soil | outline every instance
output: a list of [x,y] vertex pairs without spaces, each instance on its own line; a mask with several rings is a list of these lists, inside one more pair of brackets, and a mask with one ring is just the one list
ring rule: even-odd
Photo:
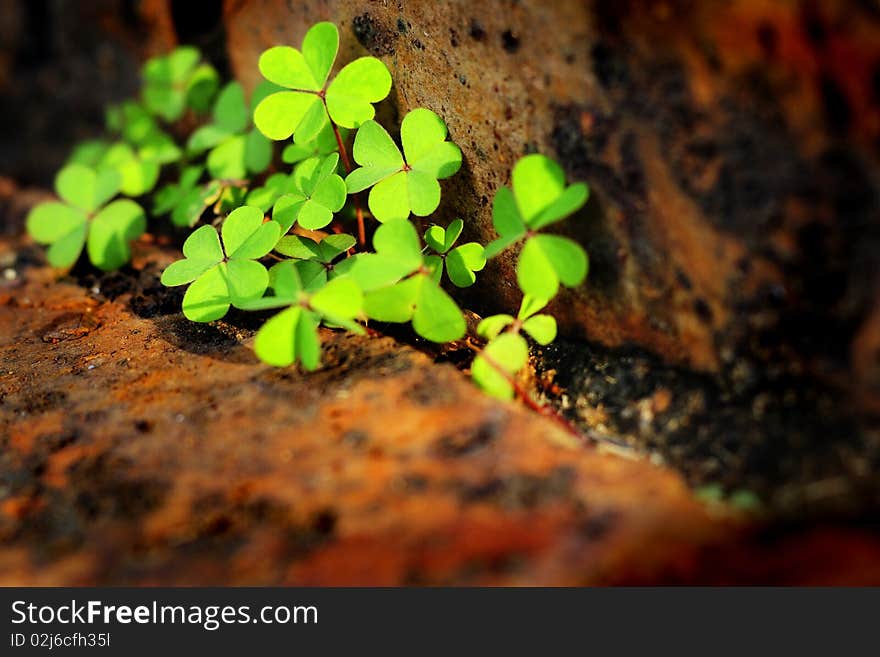
[[732,362],[728,376],[712,376],[669,365],[654,355],[636,348],[612,349],[600,346],[560,340],[539,352],[538,367],[544,399],[600,444],[607,442],[640,455],[662,460],[681,472],[693,487],[719,487],[728,494],[748,492],[771,513],[784,516],[835,514],[876,514],[880,507],[880,423],[875,415],[857,412],[843,391],[784,370],[762,367],[742,356]]

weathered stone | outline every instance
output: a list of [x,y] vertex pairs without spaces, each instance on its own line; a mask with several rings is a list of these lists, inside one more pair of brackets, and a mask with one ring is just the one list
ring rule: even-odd
[[[620,561],[649,545],[657,568],[665,567],[683,545],[699,545],[723,530],[692,499],[678,477],[664,469],[586,450],[549,422],[519,407],[480,396],[452,365],[435,365],[424,355],[390,340],[325,332],[325,368],[310,375],[260,365],[250,348],[252,329],[232,324],[195,325],[180,317],[178,290],[163,290],[157,280],[158,267],[80,280],[85,287],[53,282],[49,270],[28,268],[25,250],[10,267],[17,275],[0,290],[0,329],[2,462],[0,466],[0,581],[7,583],[280,583],[592,581],[619,575]],[[140,256],[165,264],[173,254],[149,250]]]
[[260,365],[250,347],[253,331],[244,316],[206,326],[189,323],[179,313],[180,291],[162,289],[157,272],[178,254],[143,244],[136,249],[135,268],[100,276],[88,273],[58,283],[50,270],[34,266],[33,249],[8,240],[0,244],[5,271],[0,300],[0,585],[170,584],[574,584],[686,582],[880,582],[880,542],[875,535],[832,527],[767,535],[737,517],[711,515],[669,469],[608,454],[572,440],[552,422],[511,403],[502,403],[477,393],[460,372],[389,338],[363,338],[325,330],[325,368],[311,374]]
[[[465,168],[446,184],[441,216],[467,218],[471,236],[490,237],[490,200],[518,155],[535,149],[559,157],[572,177],[589,181],[595,194],[585,211],[562,229],[585,244],[592,256],[591,278],[554,305],[570,337],[642,345],[668,360],[718,372],[710,378],[664,364],[640,348],[609,349],[563,340],[546,353],[539,383],[550,398],[606,442],[655,449],[691,479],[756,490],[778,507],[829,515],[765,524],[707,514],[672,471],[575,444],[547,420],[478,395],[457,370],[390,338],[369,340],[328,332],[327,368],[311,375],[257,364],[248,346],[257,320],[239,315],[209,326],[189,324],[179,314],[181,294],[158,284],[158,271],[178,253],[141,243],[134,267],[103,276],[83,267],[58,285],[38,251],[18,239],[25,210],[45,195],[0,177],[0,232],[14,236],[0,244],[0,578],[3,584],[257,583],[880,583],[878,534],[839,520],[876,512],[877,421],[856,409],[880,409],[877,186],[877,19],[863,3],[584,3],[273,2],[225,2],[226,44],[208,9],[201,22],[188,19],[187,4],[149,0],[132,23],[127,3],[106,2],[103,23],[87,7],[52,5],[86,43],[110,41],[82,57],[53,18],[53,56],[22,68],[15,11],[0,20],[0,88],[8,117],[26,105],[37,118],[5,145],[4,174],[47,182],[72,140],[98,127],[100,104],[130,91],[137,58],[178,38],[202,44],[221,67],[227,50],[235,73],[252,86],[260,50],[275,43],[297,43],[314,20],[333,19],[342,30],[341,62],[369,52],[387,61],[397,84],[380,115],[392,127],[409,108],[425,105],[442,114],[465,154]],[[464,302],[480,313],[517,304],[510,257],[493,264]],[[121,54],[108,69],[94,64],[98,52]],[[60,116],[71,135],[48,130]],[[61,82],[52,68],[68,57]]]
[[[880,372],[877,307],[880,254],[880,196],[878,192],[878,91],[871,86],[880,58],[880,18],[860,3],[829,0],[811,4],[749,0],[726,3],[546,2],[411,2],[229,0],[224,7],[233,72],[251,86],[259,79],[256,62],[262,49],[275,44],[298,44],[310,23],[331,19],[342,28],[341,63],[369,52],[389,64],[395,84],[384,112],[391,125],[410,108],[426,105],[444,117],[466,160],[461,172],[446,183],[440,218],[464,217],[472,237],[491,238],[491,199],[518,156],[537,150],[558,158],[573,179],[587,180],[595,193],[585,210],[560,229],[585,245],[591,256],[591,274],[584,287],[561,296],[553,307],[568,334],[613,345],[631,342],[701,369],[724,371],[734,354],[744,353],[758,362],[776,361],[841,379],[858,394],[876,403]],[[492,263],[483,276],[475,310],[512,309],[518,301],[511,256]]]

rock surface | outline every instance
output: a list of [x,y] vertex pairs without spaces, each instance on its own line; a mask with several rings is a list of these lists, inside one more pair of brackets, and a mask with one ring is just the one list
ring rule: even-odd
[[[310,375],[260,365],[248,345],[253,332],[224,323],[210,326],[191,325],[176,312],[180,294],[163,291],[156,279],[157,267],[84,282],[92,289],[52,281],[49,271],[17,268],[24,277],[0,296],[0,359],[3,363],[0,426],[3,443],[0,581],[8,583],[238,583],[597,582],[613,577],[626,560],[649,572],[672,565],[682,545],[702,543],[720,531],[673,473],[584,449],[550,423],[522,409],[483,397],[450,365],[433,365],[427,357],[388,338],[371,339],[326,332],[325,369]],[[649,543],[652,557],[633,559]]]
[[[255,83],[257,54],[272,43],[298,43],[311,22],[331,18],[342,28],[341,62],[368,52],[384,59],[395,77],[392,99],[379,109],[390,126],[411,107],[428,106],[442,114],[465,155],[465,169],[446,185],[441,217],[466,217],[472,236],[490,237],[490,200],[518,155],[535,149],[559,157],[571,177],[588,180],[595,192],[585,211],[565,226],[592,254],[592,276],[555,305],[568,337],[540,355],[535,383],[546,399],[601,441],[600,447],[575,443],[548,420],[478,395],[455,366],[439,363],[408,337],[363,339],[328,332],[327,368],[311,375],[260,366],[248,346],[255,323],[241,315],[207,327],[190,324],[179,315],[180,295],[158,285],[158,271],[177,254],[172,247],[140,243],[135,267],[101,277],[82,267],[58,283],[37,250],[19,238],[25,209],[46,194],[0,181],[0,365],[0,584],[262,583],[880,583],[878,398],[880,351],[877,73],[880,50],[877,17],[865,3],[738,0],[730,3],[487,2],[233,1],[200,5],[198,21],[185,3],[104,1],[84,4],[10,2],[0,21],[0,88],[3,100],[2,174],[46,186],[73,139],[95,135],[102,105],[131,92],[136,61],[179,40],[196,43],[249,84]],[[761,520],[712,513],[669,468],[608,454],[609,445],[627,454],[659,455],[694,482],[754,491],[786,516]],[[488,291],[461,299],[480,314],[517,304],[509,256],[484,272]],[[42,24],[43,52],[20,37]]]
[[476,393],[461,373],[389,338],[364,338],[326,331],[325,368],[310,375],[260,365],[249,347],[253,331],[239,321],[202,326],[187,322],[178,312],[180,294],[160,287],[157,273],[176,253],[142,244],[133,269],[99,277],[88,273],[56,283],[53,272],[33,265],[35,250],[7,240],[0,245],[5,274],[0,301],[0,585],[169,584],[569,584],[689,582],[880,582],[880,539],[862,530],[813,527],[804,533],[749,527],[741,517],[711,515],[671,470],[605,453],[577,442],[544,417]]
[[[536,150],[558,158],[572,179],[587,180],[595,194],[585,210],[561,229],[584,243],[591,256],[591,274],[586,284],[553,304],[569,335],[615,345],[634,342],[676,362],[726,374],[740,353],[759,362],[778,362],[840,381],[867,404],[876,406],[880,384],[880,170],[878,166],[880,15],[863,3],[742,0],[726,3],[545,1],[537,0],[435,3],[430,0],[379,3],[360,0],[226,0],[224,13],[232,71],[251,86],[259,79],[256,62],[262,49],[277,44],[299,44],[309,25],[331,19],[341,27],[340,62],[370,53],[388,64],[395,83],[385,117],[392,126],[409,109],[423,105],[441,114],[464,153],[464,170],[446,183],[441,217],[464,216],[474,237],[491,238],[491,200],[519,156]],[[482,279],[490,289],[473,302],[477,311],[508,310],[518,304],[510,256],[492,264]]]

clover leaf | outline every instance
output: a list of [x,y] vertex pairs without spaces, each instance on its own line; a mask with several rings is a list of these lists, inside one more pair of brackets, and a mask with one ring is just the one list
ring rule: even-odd
[[588,196],[588,187],[581,182],[566,187],[564,173],[557,163],[543,155],[533,154],[520,159],[514,167],[512,175],[512,189],[502,186],[496,194],[493,205],[493,224],[500,237],[486,246],[485,255],[489,259],[519,241],[526,239],[517,267],[518,282],[523,292],[538,298],[552,298],[556,293],[560,283],[570,287],[580,284],[586,276],[588,267],[587,257],[582,248],[572,240],[557,235],[536,234],[538,230],[561,220],[583,206]]
[[[268,167],[272,156],[271,143],[252,126],[248,107],[242,86],[235,81],[226,85],[218,96],[212,112],[212,121],[196,130],[187,142],[187,151],[191,154],[196,154],[209,150],[206,162],[209,173],[214,179],[235,180],[244,178],[250,173],[260,173]],[[274,86],[264,83],[254,91],[254,103],[271,92]]]
[[[159,178],[161,165],[177,161],[181,158],[182,152],[171,137],[161,129],[152,115],[141,105],[132,101],[128,101],[107,111],[107,127],[123,139],[100,150],[96,145],[76,153],[80,161],[98,167],[108,167],[116,169],[121,177],[121,190],[123,194],[134,197],[150,192]],[[93,161],[86,162],[87,157]]]
[[547,305],[547,300],[538,299],[525,294],[517,318],[521,323],[522,329],[534,339],[537,343],[546,346],[556,339],[557,332],[557,322],[553,316],[546,314],[536,314]]
[[219,78],[214,70],[208,65],[199,65],[201,55],[195,47],[183,46],[164,56],[153,58],[147,61],[142,70],[142,76],[144,84],[142,95],[145,106],[153,114],[169,122],[175,121],[181,117],[188,106],[199,112],[204,112],[209,108],[219,83]]
[[467,287],[473,284],[476,280],[474,272],[482,270],[486,263],[483,253],[483,247],[479,243],[471,242],[452,248],[463,230],[463,223],[462,219],[455,219],[446,229],[433,224],[425,233],[425,242],[438,255],[425,258],[429,267],[433,269],[438,280],[442,275],[444,266],[451,281],[458,287]]
[[269,210],[282,195],[296,192],[292,174],[278,173],[274,173],[266,178],[262,185],[251,190],[247,193],[246,200],[246,204],[258,207],[265,212]]
[[379,222],[408,218],[411,213],[417,216],[427,216],[436,210],[439,204],[441,192],[438,180],[449,177],[459,170],[462,159],[460,149],[454,143],[446,141],[447,131],[445,123],[432,111],[421,107],[408,113],[401,124],[401,136],[403,155],[385,129],[374,121],[365,121],[356,135],[353,148],[354,159],[361,167],[351,172],[345,180],[349,193],[355,193],[372,186],[368,199],[369,208]]
[[361,333],[362,329],[354,320],[362,314],[363,294],[355,282],[347,278],[340,278],[325,284],[316,284],[310,278],[309,265],[315,264],[307,261],[285,261],[274,266],[271,272],[273,295],[246,302],[243,306],[248,309],[263,309],[290,306],[267,321],[256,335],[254,344],[255,352],[266,363],[277,366],[287,366],[299,360],[305,369],[314,370],[320,365],[320,343],[316,332],[320,321]]
[[177,161],[181,158],[182,152],[171,137],[159,125],[151,114],[140,104],[133,101],[129,101],[110,108],[107,113],[107,126],[110,131],[119,135],[127,144],[136,149],[138,157],[146,161],[155,162],[159,164],[166,164]]
[[304,37],[300,50],[287,46],[277,46],[264,51],[259,60],[259,68],[264,78],[286,89],[268,96],[257,105],[254,114],[254,122],[263,134],[273,140],[283,140],[293,135],[296,143],[304,144],[316,138],[327,123],[328,116],[333,123],[346,128],[357,128],[376,114],[373,104],[384,99],[390,91],[391,77],[386,66],[375,57],[362,57],[346,65],[328,85],[328,79],[338,51],[339,35],[335,24],[323,22],[311,27]]
[[395,284],[403,278],[420,270],[424,263],[418,236],[412,225],[404,219],[381,225],[376,231],[373,238],[374,253],[364,253],[359,255],[351,273],[365,292]]
[[219,184],[219,189],[217,193],[210,201],[214,202],[213,211],[216,215],[221,215],[229,213],[241,206],[245,204],[247,193],[247,187],[234,181],[213,181]]
[[346,234],[331,234],[318,241],[299,235],[288,235],[281,238],[275,248],[276,252],[300,262],[300,274],[307,288],[313,285],[320,287],[328,281],[346,274],[354,263],[354,258],[347,258],[340,263],[333,262],[354,246],[356,241],[353,236]]
[[65,166],[71,164],[81,164],[91,168],[97,168],[100,162],[110,145],[108,142],[102,139],[93,139],[80,142],[73,149],[65,162]]
[[133,145],[138,145],[148,138],[158,127],[156,120],[142,105],[134,101],[127,101],[118,105],[112,106],[106,111],[106,123],[108,130],[119,135],[127,142]]
[[489,343],[474,360],[471,369],[472,378],[486,393],[501,399],[511,399],[514,394],[514,377],[526,364],[528,360],[528,346],[525,340],[521,335],[514,333],[503,333]]
[[30,211],[26,221],[29,234],[39,243],[50,245],[47,254],[50,264],[56,267],[68,267],[76,263],[85,244],[91,262],[103,271],[120,267],[130,259],[130,242],[138,238],[146,228],[145,216],[140,206],[132,201],[123,199],[105,205],[119,190],[120,176],[112,169],[95,170],[80,164],[71,164],[61,170],[55,179],[55,189],[62,202],[51,201],[39,204]]
[[297,235],[288,235],[281,238],[276,246],[276,251],[291,258],[301,260],[311,260],[328,265],[355,245],[356,241],[352,235],[339,233],[328,235],[318,242],[308,237]]
[[489,394],[502,399],[510,399],[514,393],[514,378],[525,365],[528,359],[528,345],[519,331],[524,331],[537,342],[542,345],[547,345],[555,339],[557,330],[556,320],[551,315],[537,314],[546,304],[546,300],[524,295],[517,318],[505,314],[493,315],[482,320],[477,327],[477,334],[490,341],[475,359],[471,369],[472,379]]
[[[282,152],[282,161],[289,164],[294,164],[311,157],[328,155],[333,152],[337,152],[339,148],[332,126],[328,122],[315,138],[305,143],[292,143],[286,146]],[[344,144],[348,134],[348,130],[344,128],[338,128],[340,139]]]
[[279,238],[279,228],[275,222],[263,222],[263,213],[259,208],[243,206],[231,212],[222,225],[220,238],[213,226],[202,226],[191,234],[183,246],[184,259],[172,263],[162,274],[161,281],[166,287],[191,283],[183,299],[183,313],[190,321],[209,322],[223,317],[230,307],[261,296],[269,283],[269,274],[263,265],[256,260],[270,252]]
[[477,327],[477,334],[489,340],[493,340],[505,329],[515,332],[523,330],[541,345],[547,345],[555,339],[557,331],[557,326],[555,318],[546,314],[536,314],[546,305],[547,301],[525,295],[522,301],[520,309],[516,318],[506,314],[500,314],[487,317],[480,322]]
[[199,166],[190,166],[184,168],[177,183],[170,183],[164,186],[155,193],[154,197],[153,213],[157,215],[170,213],[173,225],[185,227],[194,225],[199,219],[208,205],[216,199],[220,191],[220,183],[213,180],[203,184],[198,184],[205,170]]
[[118,172],[120,179],[120,191],[127,196],[134,197],[140,196],[149,192],[154,188],[159,178],[161,166],[159,162],[142,158],[126,142],[117,142],[109,147],[101,159],[99,168],[109,168]]
[[380,321],[402,323],[411,321],[416,333],[428,340],[441,343],[457,340],[464,335],[466,328],[464,317],[455,302],[439,285],[429,269],[424,265],[418,235],[411,223],[405,220],[396,220],[381,225],[375,233],[373,243],[376,253],[359,255],[348,275],[365,291],[364,310],[368,317]]
[[336,173],[339,157],[338,153],[332,153],[324,158],[317,157],[306,160],[298,165],[291,176],[295,192],[279,197],[273,208],[273,220],[279,223],[282,229],[282,233],[286,233],[295,223],[308,230],[315,230],[325,227],[332,221],[334,213],[339,211],[344,205],[347,197],[345,184],[342,178]]

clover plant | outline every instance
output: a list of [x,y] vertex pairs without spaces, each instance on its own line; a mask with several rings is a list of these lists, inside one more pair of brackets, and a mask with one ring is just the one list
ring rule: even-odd
[[353,320],[361,315],[363,297],[361,289],[352,279],[343,277],[317,285],[302,275],[306,261],[284,261],[272,268],[271,284],[274,295],[244,303],[243,308],[255,310],[286,307],[282,312],[267,321],[256,335],[254,345],[257,355],[268,364],[285,366],[299,360],[307,370],[317,369],[320,359],[320,343],[317,332],[320,321],[360,333],[364,330]]
[[85,244],[91,262],[101,270],[111,270],[120,267],[130,259],[130,242],[138,238],[146,229],[146,220],[142,207],[129,199],[120,199],[107,204],[118,192],[120,181],[118,173],[111,169],[95,170],[81,164],[69,164],[61,170],[55,180],[55,189],[61,200],[41,203],[31,210],[26,220],[28,232],[38,242],[49,245],[47,256],[53,266],[61,268],[72,266],[79,257]]
[[142,75],[144,85],[142,96],[146,108],[153,114],[168,122],[177,121],[188,108],[200,113],[208,112],[219,85],[219,77],[211,65],[201,63],[201,55],[197,49],[189,46],[182,46],[164,56],[151,59],[143,66]]
[[330,224],[335,213],[342,209],[346,200],[346,187],[342,178],[336,173],[339,157],[337,153],[332,153],[323,158],[319,156],[307,159],[298,165],[292,175],[292,191],[278,198],[273,207],[272,218],[282,226],[282,234],[287,233],[294,223],[307,230],[317,230]]
[[557,330],[556,320],[548,314],[536,314],[546,305],[546,301],[524,295],[517,318],[505,314],[495,315],[483,319],[477,327],[478,335],[488,340],[488,344],[475,359],[472,368],[472,375],[476,383],[493,396],[510,399],[514,393],[514,377],[525,365],[528,359],[528,344],[520,332],[524,332],[541,345],[547,345],[555,339]]
[[347,176],[346,185],[350,194],[372,187],[368,201],[371,212],[380,222],[408,218],[411,213],[420,217],[428,216],[439,207],[441,192],[438,180],[451,176],[460,169],[462,158],[460,148],[448,140],[446,124],[434,112],[420,107],[408,113],[401,123],[402,154],[386,130],[374,121],[366,121],[358,131],[354,142],[353,153],[355,161],[361,165]]
[[[192,155],[208,150],[206,165],[213,179],[236,180],[245,178],[249,174],[258,174],[266,169],[272,157],[272,149],[269,141],[257,130],[253,128],[251,116],[242,86],[236,81],[225,86],[218,96],[212,111],[212,121],[196,130],[191,136],[187,144],[187,151]],[[254,103],[272,91],[272,85],[263,84],[254,92]]]
[[[129,100],[108,110],[107,127],[113,138],[93,140],[77,145],[55,181],[59,199],[33,208],[27,228],[36,241],[49,245],[48,260],[58,268],[73,265],[85,245],[91,262],[103,270],[120,266],[130,258],[129,243],[145,231],[146,219],[139,205],[128,199],[111,201],[116,194],[150,197],[153,215],[170,215],[173,225],[193,229],[183,244],[183,257],[166,268],[160,279],[167,286],[188,285],[182,304],[183,315],[197,323],[221,319],[232,306],[247,311],[280,310],[262,324],[253,341],[257,356],[270,365],[316,369],[321,363],[321,326],[363,333],[365,324],[380,330],[385,323],[410,323],[416,336],[439,343],[459,342],[475,351],[470,374],[487,393],[507,400],[516,395],[532,408],[539,408],[522,386],[520,373],[528,364],[530,342],[546,345],[556,338],[556,320],[544,310],[561,286],[578,286],[587,274],[587,256],[576,242],[546,230],[583,206],[589,191],[582,182],[567,186],[561,166],[541,154],[527,155],[514,165],[510,185],[499,188],[491,210],[498,237],[486,247],[475,241],[458,244],[466,223],[461,217],[446,224],[436,214],[443,194],[439,181],[457,173],[462,164],[462,151],[450,140],[445,122],[429,108],[412,108],[400,123],[400,147],[375,117],[375,105],[389,94],[392,79],[385,65],[374,57],[360,57],[333,75],[340,34],[332,23],[318,23],[308,31],[299,50],[286,46],[271,47],[258,59],[263,81],[248,104],[242,85],[233,81],[220,88],[219,77],[194,48],[183,47],[144,65],[141,100]],[[484,318],[470,336],[463,312],[448,291],[473,285],[491,257],[520,244],[516,271],[523,299],[517,316],[501,314]],[[291,138],[277,162],[272,142]],[[356,218],[357,238],[345,225]],[[366,212],[358,198],[369,189]],[[171,135],[187,135],[184,149]]]
[[537,232],[565,218],[583,206],[588,196],[588,187],[581,182],[566,187],[564,173],[557,163],[541,154],[531,154],[520,159],[514,167],[512,174],[512,190],[505,186],[497,191],[493,205],[493,224],[500,237],[486,246],[486,257],[493,257],[513,244],[525,240],[517,268],[518,283],[524,292],[536,297],[549,299],[556,295],[560,283],[571,288],[582,283],[587,274],[588,262],[584,250],[570,238]]
[[357,128],[376,114],[372,104],[383,100],[391,89],[391,77],[386,66],[375,57],[361,57],[343,67],[331,82],[329,77],[336,58],[339,44],[339,34],[335,25],[327,21],[314,25],[305,35],[300,50],[287,46],[276,46],[264,52],[259,59],[259,70],[266,79],[285,89],[269,95],[258,104],[254,113],[255,124],[269,139],[282,140],[293,135],[296,143],[304,144],[316,138],[325,127],[329,119],[335,125],[350,129]]
[[349,274],[365,292],[364,309],[367,316],[376,320],[388,322],[412,322],[413,329],[422,337],[435,342],[450,342],[463,337],[466,327],[462,312],[450,296],[442,289],[433,273],[426,265],[418,235],[411,223],[403,219],[384,223],[376,231],[373,241],[375,253],[359,255]]
[[107,113],[107,129],[119,138],[114,142],[95,142],[76,149],[69,160],[95,167],[115,169],[121,175],[120,192],[133,198],[151,192],[158,181],[162,166],[179,160],[183,153],[169,134],[165,132],[143,106],[133,101],[127,101],[109,109]]
[[172,222],[175,226],[188,227],[193,226],[203,214],[207,206],[217,200],[220,192],[221,184],[216,180],[200,183],[204,170],[202,166],[193,165],[185,167],[182,171],[178,182],[170,182],[157,191],[154,196],[153,213],[158,216],[170,213]]
[[268,270],[257,260],[272,250],[278,240],[280,230],[275,222],[263,223],[263,212],[251,206],[242,206],[233,211],[222,224],[220,237],[213,226],[203,226],[192,233],[183,245],[184,259],[172,263],[162,274],[161,281],[166,286],[190,285],[183,299],[183,313],[190,321],[209,322],[223,317],[230,307],[261,296],[269,284]]
[[424,235],[425,242],[437,255],[428,256],[424,259],[435,273],[435,279],[439,282],[445,265],[446,272],[451,282],[458,287],[468,287],[476,282],[475,272],[482,270],[486,263],[483,246],[476,242],[469,242],[453,248],[463,228],[464,222],[460,219],[455,219],[446,229],[437,225],[432,225]]
[[109,131],[116,134],[126,143],[137,151],[137,155],[146,161],[156,162],[160,164],[167,164],[181,159],[182,151],[167,132],[163,130],[155,119],[142,105],[133,101],[127,101],[109,109],[106,116],[106,123]]

